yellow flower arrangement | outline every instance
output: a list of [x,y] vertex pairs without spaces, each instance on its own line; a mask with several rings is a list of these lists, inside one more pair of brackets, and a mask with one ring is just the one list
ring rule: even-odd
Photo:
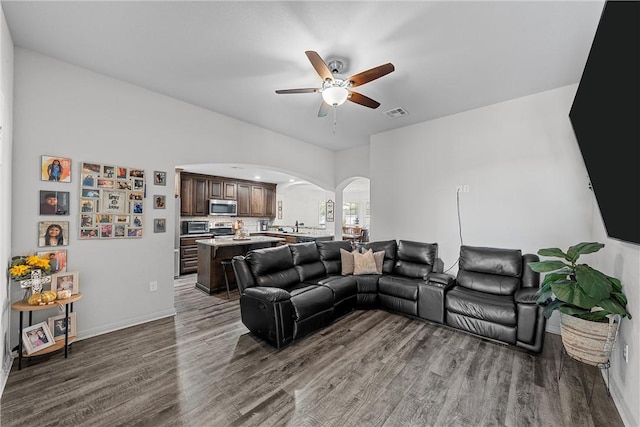
[[11,260],[9,268],[9,273],[12,279],[17,280],[22,280],[30,278],[32,270],[42,270],[42,275],[48,275],[51,269],[49,259],[43,258],[31,254],[24,256],[14,256]]

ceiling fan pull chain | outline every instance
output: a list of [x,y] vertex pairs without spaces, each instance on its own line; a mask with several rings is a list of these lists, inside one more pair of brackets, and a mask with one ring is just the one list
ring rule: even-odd
[[337,105],[334,105],[333,108],[333,133],[334,135],[336,131],[337,119]]

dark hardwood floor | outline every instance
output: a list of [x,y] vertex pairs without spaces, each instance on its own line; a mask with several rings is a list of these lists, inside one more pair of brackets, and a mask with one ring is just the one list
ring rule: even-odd
[[[27,361],[20,372],[15,362],[0,403],[1,426],[107,426],[132,425],[155,426],[567,426],[623,426],[621,420],[597,370],[567,358],[559,381],[557,377],[562,346],[559,337],[547,333],[544,352],[539,356],[440,326],[377,310],[355,312],[279,352],[251,335],[240,321],[237,292],[229,302],[225,293],[208,297],[190,284],[175,286],[177,316],[73,343],[67,360],[60,352]],[[593,378],[595,378],[592,402],[588,403]]]

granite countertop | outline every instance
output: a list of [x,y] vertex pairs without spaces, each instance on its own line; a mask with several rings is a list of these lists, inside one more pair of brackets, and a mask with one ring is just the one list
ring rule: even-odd
[[301,237],[312,237],[316,238],[325,237],[329,237],[334,236],[327,232],[320,230],[315,230],[317,231],[303,232],[294,233],[296,232],[271,231],[253,232],[250,234],[253,236],[258,236],[266,234],[273,235],[282,236],[283,238],[288,236]]
[[221,238],[207,239],[197,240],[196,243],[203,244],[215,247],[249,245],[255,243],[259,243],[278,242],[282,240],[281,238],[264,236],[252,236],[246,239]]

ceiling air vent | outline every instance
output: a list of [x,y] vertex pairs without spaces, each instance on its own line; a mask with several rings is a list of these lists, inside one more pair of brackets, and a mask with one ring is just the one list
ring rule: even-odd
[[397,108],[392,109],[385,112],[384,114],[388,117],[392,119],[395,118],[408,115],[409,114],[406,110],[401,107],[397,107]]

